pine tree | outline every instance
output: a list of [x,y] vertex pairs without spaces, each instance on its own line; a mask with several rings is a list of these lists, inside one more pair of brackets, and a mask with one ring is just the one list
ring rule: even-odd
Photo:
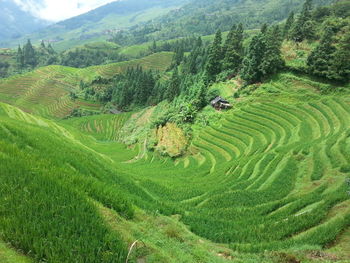
[[289,15],[284,27],[283,32],[283,36],[288,39],[289,39],[289,33],[294,23],[294,12],[291,12]]
[[50,42],[47,47],[47,49],[50,55],[51,54],[55,54],[56,53],[51,44]]
[[203,46],[203,42],[201,37],[198,37],[196,43],[196,48],[201,48]]
[[312,0],[306,0],[306,2],[304,3],[302,11],[297,20],[294,24],[291,31],[291,39],[292,39],[296,42],[301,42],[306,39],[310,39],[311,35],[312,38],[313,34],[310,35],[310,31],[310,30],[314,31],[313,24],[311,20],[312,16],[311,14],[312,8]]
[[242,60],[242,58],[240,54],[235,50],[233,46],[231,46],[227,49],[223,63],[223,70],[229,70],[235,73],[239,68],[241,64]]
[[207,78],[209,82],[214,81],[215,81],[217,74],[221,73],[222,65],[222,58],[223,60],[222,48],[221,43],[222,45],[222,35],[220,30],[218,30],[215,36],[214,42],[213,43],[210,48],[209,53],[206,69]]
[[248,84],[250,84],[256,82],[261,81],[263,77],[263,73],[260,70],[260,66],[262,63],[267,49],[267,45],[265,36],[264,35],[260,33],[260,34],[253,37],[250,43],[248,48],[247,53],[243,61],[243,67],[241,72],[241,76],[244,81]]
[[155,40],[154,39],[151,50],[154,54],[155,53],[157,52],[157,44]]
[[278,26],[269,29],[265,34],[261,33],[253,38],[248,48],[247,54],[243,61],[243,67],[241,73],[242,78],[244,79],[247,84],[263,81],[262,80],[266,77],[277,72],[279,70],[284,66],[284,61],[282,58],[280,49],[281,45],[281,37],[279,40],[278,35],[280,35],[279,28]]
[[23,50],[22,50],[20,45],[19,44],[16,58],[18,68],[21,69],[23,69],[24,65],[24,57]]
[[334,54],[336,50],[333,44],[333,40],[334,34],[333,30],[331,28],[327,27],[321,40],[318,46],[312,51],[307,60],[307,64],[311,73],[322,77],[326,77],[329,75],[330,71],[331,64],[334,58]]
[[46,47],[43,39],[41,42],[41,48],[46,49]]
[[281,47],[283,39],[282,34],[278,25],[276,25],[273,27],[269,29],[265,36],[266,42],[266,51],[264,54],[262,62],[260,66],[259,65],[259,70],[262,72],[263,76],[267,76],[275,73],[283,67],[285,63],[283,59],[282,58],[281,51]]
[[184,59],[185,58],[184,54],[184,50],[182,46],[183,45],[177,45],[175,49],[175,52],[173,57],[172,62],[171,68],[175,68],[175,67],[179,66]]
[[241,65],[243,57],[243,32],[244,32],[242,23],[239,26],[234,28],[234,30],[230,36],[229,41],[226,41],[226,50],[223,62],[223,69],[225,70],[229,70],[235,73],[238,72],[239,69]]
[[334,54],[333,59],[332,58],[330,69],[327,75],[328,78],[340,81],[345,82],[345,83],[350,81],[350,31],[348,26],[347,29],[344,33],[343,37],[341,39],[337,49]]
[[198,71],[198,65],[197,60],[199,55],[199,51],[198,49],[194,49],[190,54],[188,58],[185,72],[187,72],[191,74],[196,74]]
[[225,43],[223,47],[223,53],[225,54],[226,52],[230,47],[234,41],[235,35],[237,28],[237,26],[235,25],[233,25],[227,36]]
[[176,97],[180,94],[180,90],[181,80],[179,76],[178,69],[179,68],[175,68],[171,78],[169,82],[168,87],[166,93],[166,99],[168,99],[168,101],[173,101],[175,97]]
[[261,33],[264,34],[266,33],[268,29],[268,25],[265,23],[264,23],[261,28]]
[[234,47],[237,52],[241,55],[243,56],[244,50],[243,46],[244,34],[244,30],[243,25],[244,24],[240,23],[237,28],[234,39]]
[[36,66],[38,62],[37,61],[36,53],[32,45],[30,40],[28,39],[27,43],[24,47],[23,49],[24,57],[24,64],[27,66],[34,67]]

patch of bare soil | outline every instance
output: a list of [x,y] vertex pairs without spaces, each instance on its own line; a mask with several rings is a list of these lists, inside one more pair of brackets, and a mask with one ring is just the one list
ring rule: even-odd
[[222,257],[220,258],[224,258],[229,260],[233,260],[233,256],[232,256],[227,252],[220,252],[216,254],[218,255],[216,256]]
[[316,260],[338,261],[340,259],[334,254],[328,253],[321,251],[311,251],[307,256],[309,259]]

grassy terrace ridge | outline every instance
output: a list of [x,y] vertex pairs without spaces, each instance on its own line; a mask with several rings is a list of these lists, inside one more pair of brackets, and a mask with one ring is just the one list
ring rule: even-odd
[[[151,152],[141,154],[143,143],[132,149],[117,142],[121,129],[128,119],[133,118],[131,114],[90,116],[57,122],[29,114],[7,104],[0,104],[0,172],[5,175],[0,182],[9,186],[0,189],[0,213],[6,216],[0,219],[0,238],[37,260],[46,258],[50,262],[107,262],[124,262],[128,246],[137,239],[145,242],[133,255],[133,260],[140,259],[152,262],[287,262],[288,257],[306,262],[333,259],[339,262],[349,262],[350,199],[348,182],[350,175],[350,94],[346,90],[321,95],[320,87],[327,88],[332,86],[288,73],[281,73],[262,85],[249,96],[236,100],[233,109],[225,112],[212,112],[218,119],[206,127],[195,126],[193,141],[188,155],[174,161]],[[78,235],[82,222],[86,235]],[[93,244],[104,244],[98,252]],[[79,252],[69,255],[72,246]],[[76,244],[71,237],[78,238]],[[23,188],[27,189],[23,198]],[[33,221],[37,227],[31,228]]]
[[100,106],[99,104],[80,101],[72,101],[69,97],[69,92],[77,88],[80,80],[89,81],[93,80],[96,76],[100,76],[109,78],[121,72],[124,72],[127,68],[141,66],[145,69],[150,69],[162,71],[169,67],[172,57],[172,53],[168,52],[161,52],[139,59],[123,62],[79,69],[61,66],[50,66],[39,68],[29,73],[18,75],[5,79],[0,79],[0,101],[14,105],[28,112],[43,116],[61,118],[67,116],[74,108],[81,107],[86,107],[93,110],[98,110]]

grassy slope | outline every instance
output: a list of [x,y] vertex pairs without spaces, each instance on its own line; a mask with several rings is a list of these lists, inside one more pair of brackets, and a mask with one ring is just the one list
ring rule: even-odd
[[90,81],[97,76],[110,77],[120,72],[124,71],[129,67],[141,66],[145,69],[164,70],[170,65],[172,57],[172,53],[162,52],[145,57],[141,59],[112,64],[90,67],[82,69],[78,69],[61,66],[49,66],[37,69],[31,72],[21,75],[17,75],[7,79],[0,79],[0,101],[15,105],[24,110],[38,115],[61,118],[69,114],[75,107],[87,107],[90,109],[99,110],[100,104],[77,101],[73,102],[69,97],[69,92],[77,88],[80,80]]
[[[350,151],[349,131],[350,115],[350,96],[347,92],[323,95],[318,90],[328,85],[285,73],[264,84],[250,95],[237,100],[232,111],[217,113],[208,108],[207,113],[213,121],[209,128],[197,127],[191,151],[195,153],[175,162],[150,153],[140,155],[137,148],[131,151],[114,141],[122,124],[131,116],[101,116],[70,120],[62,123],[66,129],[58,128],[54,123],[22,113],[14,108],[3,106],[4,112],[22,126],[23,121],[42,126],[65,136],[76,149],[83,148],[90,152],[89,160],[100,160],[108,170],[116,169],[120,182],[112,184],[112,191],[122,191],[124,197],[143,210],[155,213],[146,215],[137,208],[135,220],[124,220],[100,203],[106,202],[100,195],[89,193],[98,202],[97,207],[108,226],[121,235],[129,244],[136,239],[144,241],[147,248],[138,248],[140,253],[151,262],[192,262],[196,259],[207,262],[224,262],[233,257],[244,262],[263,262],[259,255],[253,257],[233,252],[226,246],[217,246],[188,232],[181,224],[185,223],[196,234],[220,243],[228,243],[232,249],[243,251],[284,250],[305,262],[313,261],[314,254],[307,252],[294,252],[301,248],[320,249],[330,243],[330,249],[320,255],[322,259],[333,258],[348,260],[347,249],[347,230],[350,223],[349,197],[346,193],[345,179],[350,176],[348,170]],[[41,136],[39,130],[27,127],[28,136]],[[112,183],[108,174],[100,179],[103,183]],[[75,163],[82,162],[78,155],[73,164],[74,169],[82,169]],[[177,215],[172,218],[156,216],[159,212],[168,215]],[[43,142],[38,155],[48,150]],[[265,261],[272,262],[273,255],[268,255]],[[48,158],[57,159],[56,154],[50,153]],[[111,132],[111,127],[115,127],[116,132]],[[27,151],[26,147],[21,147],[21,151]],[[88,138],[82,134],[95,136]],[[135,155],[143,158],[133,159]],[[9,122],[2,117],[2,122]],[[6,136],[0,140],[7,140]]]

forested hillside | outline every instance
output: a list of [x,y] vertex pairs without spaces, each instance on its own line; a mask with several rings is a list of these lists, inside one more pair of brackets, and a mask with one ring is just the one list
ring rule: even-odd
[[[291,11],[298,12],[302,8],[303,0],[276,1],[272,0],[248,0],[244,1],[240,0],[218,0],[214,1],[206,0],[201,1],[193,1],[179,9],[172,11],[168,14],[157,19],[143,26],[136,27],[130,31],[121,32],[115,36],[116,43],[123,44],[138,43],[155,39],[168,39],[195,34],[200,35],[207,35],[215,33],[219,27],[222,31],[228,31],[232,24],[242,23],[248,28],[255,28],[259,27],[264,23],[270,23],[279,22],[285,19]],[[314,5],[316,6],[328,4],[333,0],[315,0]]]

